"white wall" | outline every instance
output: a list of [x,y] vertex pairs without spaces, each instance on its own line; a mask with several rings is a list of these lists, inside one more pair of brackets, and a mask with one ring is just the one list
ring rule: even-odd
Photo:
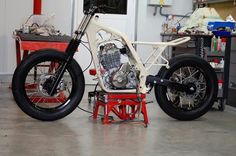
[[[159,8],[158,8],[156,16],[153,16],[154,11],[154,7],[148,6],[148,0],[138,0],[138,19],[137,24],[138,22],[137,31],[137,40],[140,41],[151,41],[149,42],[161,41],[161,37],[160,34],[162,31],[162,23],[164,22],[165,18],[166,17],[162,17],[159,13]],[[173,4],[171,7],[167,7],[163,8],[163,12],[165,13],[172,14],[181,14],[183,15],[192,11],[192,0],[173,0]],[[150,48],[144,47],[140,47],[139,45],[138,50],[138,52],[142,59],[143,58],[147,58]],[[154,70],[154,72],[158,72],[158,68],[157,70]],[[152,73],[155,74],[157,73]]]
[[[153,16],[154,11],[154,7],[149,6],[147,5],[148,1],[149,0],[138,0],[138,28],[137,32],[138,36],[138,40],[153,41],[160,41],[160,34],[162,30],[162,24],[165,19],[165,17],[162,17],[159,13],[159,8],[158,8],[156,16]],[[170,7],[164,7],[163,10],[164,13],[173,14],[181,14],[183,15],[192,11],[192,0],[173,0],[173,5]]]
[[[6,40],[5,33],[6,29],[5,22],[6,21],[5,16],[6,12],[5,11],[6,2],[1,0],[0,3],[0,56],[1,56],[0,58],[2,58],[7,57],[4,55],[6,55],[5,51],[6,45],[5,47]],[[0,69],[0,73],[4,71],[5,63],[4,59],[0,59]]]
[[42,3],[42,13],[48,15],[55,15],[55,17],[53,20],[53,21],[55,25],[56,29],[60,30],[62,33],[63,34],[71,35],[71,27],[72,15],[72,11],[71,4],[72,0],[43,0]]
[[21,25],[27,18],[32,12],[33,1],[31,0],[18,1],[12,0],[1,0],[0,3],[0,15],[1,19],[0,22],[1,27],[0,32],[0,48],[1,52],[0,61],[0,74],[11,74],[13,71],[15,67],[16,61],[15,52],[15,48],[14,39],[12,38],[12,34],[14,30],[20,28]]
[[[9,79],[7,75],[11,75],[16,67],[15,44],[13,37],[12,39],[12,34],[15,29],[19,29],[21,26],[33,12],[33,0],[22,0],[18,1],[14,0],[0,0],[0,81],[6,81],[5,78]],[[56,15],[54,21],[55,25],[57,29],[61,30],[61,32],[70,35],[71,33],[71,0],[48,0],[43,2],[42,9],[42,13],[50,15],[55,14]]]

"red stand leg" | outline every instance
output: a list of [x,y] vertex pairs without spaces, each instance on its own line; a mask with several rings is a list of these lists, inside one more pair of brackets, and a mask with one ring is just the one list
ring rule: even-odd
[[97,119],[99,109],[100,103],[99,105],[99,101],[96,101],[95,106],[93,113],[93,119]]
[[144,101],[142,105],[142,112],[144,119],[144,123],[147,124],[148,124],[148,119],[146,105],[146,101]]
[[108,112],[109,110],[107,105],[104,105],[104,117],[103,122],[104,124],[108,124],[109,123]]

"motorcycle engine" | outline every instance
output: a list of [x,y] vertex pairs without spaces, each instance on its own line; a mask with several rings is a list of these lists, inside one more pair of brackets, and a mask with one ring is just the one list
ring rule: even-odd
[[[137,82],[137,74],[135,70],[134,66],[130,65],[127,55],[124,52],[124,48],[120,49],[113,43],[108,43],[100,47],[100,50],[98,55],[99,61],[102,66],[104,70],[102,73],[102,76],[105,87],[109,88],[110,89],[132,89],[136,88]],[[122,53],[120,52],[123,51]]]

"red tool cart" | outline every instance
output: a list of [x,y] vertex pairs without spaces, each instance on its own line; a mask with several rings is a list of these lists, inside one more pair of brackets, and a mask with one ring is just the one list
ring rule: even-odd
[[27,56],[30,52],[33,52],[40,49],[45,49],[50,48],[59,50],[64,52],[71,38],[72,37],[66,36],[47,36],[49,37],[44,36],[40,36],[32,34],[25,34],[17,31],[14,37],[15,38],[16,48],[16,57],[17,65],[21,62],[23,58]]
[[[37,34],[24,33],[21,31],[15,31],[14,36],[16,47],[16,62],[18,66],[20,63],[28,54],[37,50],[44,49],[56,49],[60,51],[65,52],[66,49],[71,38],[70,36],[53,35],[47,36],[35,35]],[[64,101],[64,95],[60,94],[56,97],[51,97],[43,98],[40,96],[32,96],[30,100],[39,102],[52,103],[59,101]],[[34,0],[34,4],[33,15],[41,15],[41,0]],[[37,85],[35,84],[31,84],[26,86],[26,88],[30,90],[37,90]],[[50,65],[50,68],[54,68],[57,66],[53,65]]]

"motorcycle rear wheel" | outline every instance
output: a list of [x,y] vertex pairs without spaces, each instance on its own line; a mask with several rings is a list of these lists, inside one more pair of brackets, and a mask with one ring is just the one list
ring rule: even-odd
[[162,110],[170,116],[176,119],[185,121],[197,119],[209,111],[213,104],[216,99],[218,91],[217,77],[214,69],[210,66],[208,62],[197,56],[192,55],[188,55],[180,55],[170,60],[170,68],[162,67],[159,72],[157,76],[161,78],[171,80],[179,83],[186,84],[190,84],[195,86],[196,92],[193,94],[189,94],[175,90],[175,89],[163,86],[155,86],[155,95],[158,103]]

